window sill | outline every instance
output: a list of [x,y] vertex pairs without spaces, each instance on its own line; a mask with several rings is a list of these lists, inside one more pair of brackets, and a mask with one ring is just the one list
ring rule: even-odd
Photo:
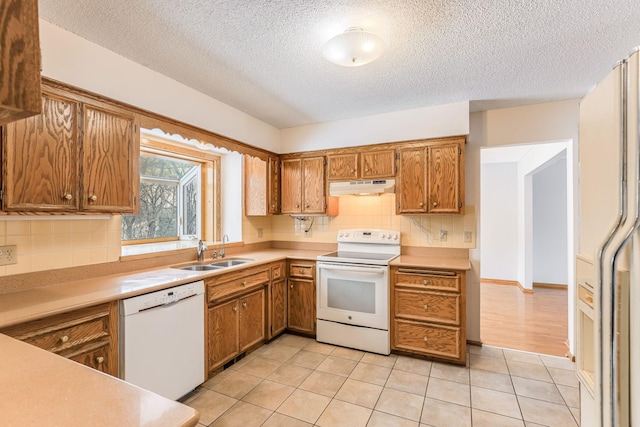
[[190,249],[198,247],[198,240],[189,240],[187,241],[178,241],[155,243],[151,243],[131,245],[121,246],[121,258],[138,257],[142,258],[145,255],[151,255],[159,253],[176,251],[184,249]]

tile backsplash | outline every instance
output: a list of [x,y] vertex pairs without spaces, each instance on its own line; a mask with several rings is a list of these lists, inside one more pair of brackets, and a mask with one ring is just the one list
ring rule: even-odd
[[0,276],[87,265],[106,262],[117,261],[120,256],[121,223],[120,216],[113,216],[105,219],[0,219],[0,245],[17,245],[17,264],[0,266]]

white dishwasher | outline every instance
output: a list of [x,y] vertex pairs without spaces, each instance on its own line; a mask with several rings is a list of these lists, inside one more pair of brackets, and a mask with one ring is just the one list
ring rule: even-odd
[[175,400],[185,395],[204,382],[205,373],[204,348],[204,281],[198,281],[122,300],[120,308],[120,377],[126,381],[171,399]]

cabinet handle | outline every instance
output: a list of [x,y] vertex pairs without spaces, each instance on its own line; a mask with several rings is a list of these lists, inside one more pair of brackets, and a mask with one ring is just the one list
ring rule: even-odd
[[293,289],[294,287],[293,283],[292,285],[291,283],[290,288]]
[[102,364],[104,361],[104,357],[102,356],[98,356],[97,358],[96,356],[96,361],[98,364]]
[[272,209],[275,209],[276,205],[275,207],[275,204],[272,204]]
[[419,204],[420,207],[423,207],[424,205],[423,201],[422,203],[421,201]]
[[428,286],[430,283],[430,281],[426,279],[423,280],[423,285]]
[[424,310],[427,311],[428,309],[428,305],[426,304],[424,304]]
[[355,170],[353,169],[349,172],[353,174],[354,172],[355,174]]
[[238,309],[238,307],[237,306],[233,306],[233,308],[232,308],[235,313]]
[[298,204],[296,204],[295,207],[298,208],[301,206]]
[[309,204],[305,204],[305,208],[309,208]]
[[299,274],[304,274],[304,269],[301,268],[299,271]]
[[89,198],[90,201],[94,201],[94,203],[97,199],[97,196],[95,195],[91,195]]
[[65,335],[60,338],[60,340],[63,344],[64,343],[68,342],[69,338],[67,335]]
[[243,308],[246,308],[247,306],[247,302],[246,301],[242,303]]
[[244,281],[242,281],[241,284],[242,286],[246,286],[247,282],[246,280]]
[[369,169],[367,168],[365,168],[364,172],[369,172]]
[[428,342],[428,337],[426,336],[424,336],[423,339],[424,342]]
[[73,195],[68,193],[69,194],[66,194],[62,197],[66,200],[71,200],[73,197]]
[[438,206],[438,202],[433,202],[433,207],[437,207]]

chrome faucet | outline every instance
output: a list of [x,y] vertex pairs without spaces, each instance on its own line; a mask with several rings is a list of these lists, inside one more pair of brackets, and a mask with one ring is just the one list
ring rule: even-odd
[[220,257],[223,258],[225,257],[225,239],[228,243],[229,239],[227,234],[224,234],[222,240],[222,246],[220,250]]
[[197,251],[198,262],[202,262],[204,258],[204,251],[209,249],[208,248],[205,244],[204,244],[202,240],[199,240],[198,244]]

